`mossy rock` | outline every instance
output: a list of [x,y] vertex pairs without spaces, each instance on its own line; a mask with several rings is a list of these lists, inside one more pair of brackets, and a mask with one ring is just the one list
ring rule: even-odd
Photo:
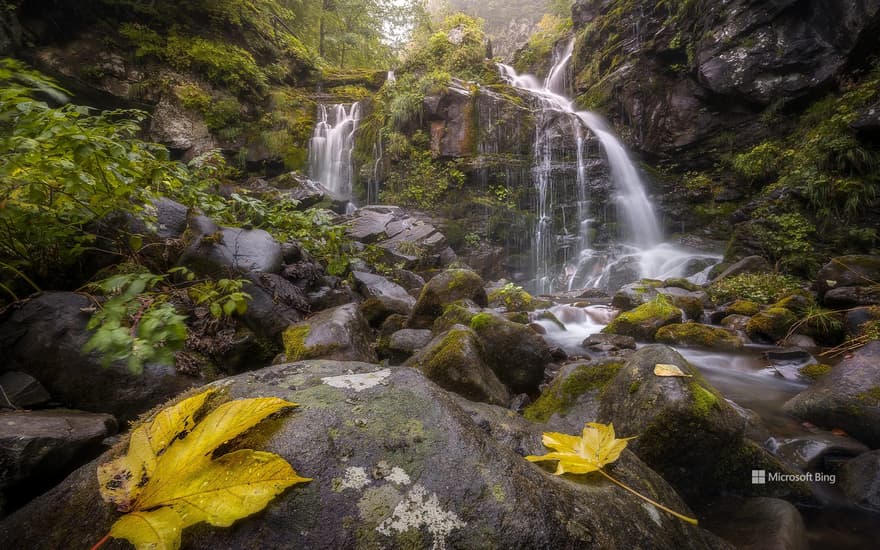
[[797,322],[797,316],[790,310],[783,308],[773,307],[752,316],[746,326],[746,332],[750,339],[754,341],[774,343],[784,338],[793,325]]
[[436,337],[426,346],[407,361],[406,365],[418,369],[427,377],[445,389],[473,401],[485,402],[506,407],[510,397],[506,388],[491,369],[483,360],[483,347],[476,333],[471,329],[461,325],[456,325],[447,332]]
[[683,311],[674,306],[663,296],[658,296],[653,300],[639,306],[633,310],[622,313],[603,329],[603,333],[620,334],[634,337],[638,340],[651,341],[658,330],[665,325],[681,322]]
[[474,330],[482,343],[483,357],[501,381],[515,393],[537,393],[539,385],[543,380],[545,368],[552,360],[549,348],[543,338],[527,326],[510,321],[497,313],[483,312],[471,317],[470,328]]
[[533,311],[539,308],[549,307],[550,303],[545,300],[536,299],[529,293],[521,287],[511,284],[507,284],[489,292],[488,296],[489,306],[495,308],[503,308],[509,312],[524,312]]
[[673,305],[681,309],[688,319],[699,321],[702,317],[704,310],[704,303],[700,298],[693,296],[670,296],[669,299]]
[[694,292],[702,290],[702,287],[686,279],[682,278],[670,278],[663,281],[663,287],[666,288],[672,287],[676,288],[680,288],[685,290]]
[[488,301],[482,278],[475,272],[464,269],[449,269],[440,273],[427,282],[422,289],[415,305],[409,322],[410,328],[430,328],[436,318],[440,317],[444,312],[444,307],[458,300],[467,299],[482,307],[487,307]]
[[[534,422],[548,422],[553,418],[552,426],[547,426],[554,431],[578,430],[583,428],[584,423],[595,419],[598,409],[598,396],[604,388],[614,377],[622,366],[622,361],[612,361],[603,362],[581,362],[565,365],[536,401],[526,408],[523,413],[524,417]],[[577,410],[568,414],[577,403]]]
[[758,313],[761,309],[760,304],[749,300],[737,300],[724,307],[726,315],[736,314],[737,315],[752,316]]
[[830,365],[819,363],[802,366],[799,370],[800,375],[811,380],[817,380],[825,376],[830,372],[832,368]]
[[282,339],[287,361],[318,358],[355,361],[376,362],[377,358],[368,338],[370,330],[356,304],[348,304],[320,312],[306,320],[292,325],[282,333]]
[[659,329],[654,337],[657,342],[673,345],[689,347],[698,347],[730,351],[734,351],[743,348],[743,342],[740,337],[727,330],[697,323],[681,323],[667,325]]
[[432,331],[437,334],[447,331],[454,325],[459,324],[469,326],[473,316],[480,312],[481,308],[471,300],[458,300],[443,307],[443,314],[434,321],[432,327]]
[[805,293],[795,293],[780,300],[771,306],[773,308],[785,308],[800,316],[804,315],[811,307],[816,305],[816,301],[812,296]]

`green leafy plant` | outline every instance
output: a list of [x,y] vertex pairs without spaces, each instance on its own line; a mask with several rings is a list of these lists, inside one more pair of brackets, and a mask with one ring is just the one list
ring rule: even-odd
[[613,477],[605,471],[604,467],[616,461],[627,445],[627,441],[634,438],[617,439],[612,424],[586,423],[581,436],[552,432],[545,432],[541,440],[545,446],[550,448],[554,451],[543,455],[529,455],[524,458],[531,462],[555,460],[558,464],[554,475],[561,475],[566,473],[583,474],[598,472],[612,482],[654,506],[690,524],[697,525],[697,520],[679,513],[645,496]]
[[102,498],[125,514],[113,524],[108,534],[92,548],[97,549],[110,538],[126,539],[140,549],[179,549],[182,529],[201,522],[220,527],[228,527],[238,520],[260,511],[273,499],[290,486],[311,480],[299,476],[287,461],[274,453],[245,449],[218,454],[217,450],[270,416],[298,405],[275,397],[253,398],[226,402],[206,413],[210,399],[218,394],[217,389],[209,389],[162,410],[132,430],[125,454],[98,466],[97,475]]
[[777,301],[800,290],[801,286],[797,279],[788,275],[776,273],[747,273],[725,278],[712,284],[707,290],[711,298],[717,303],[724,303],[736,300],[749,300],[761,304],[769,304]]
[[187,289],[189,295],[197,305],[203,305],[207,306],[212,316],[218,319],[231,316],[235,314],[242,315],[247,311],[247,302],[252,298],[250,294],[242,291],[243,285],[249,281],[242,279],[221,279],[219,280],[208,280],[197,283]]
[[110,297],[100,305],[88,323],[87,328],[95,331],[83,347],[85,352],[98,351],[103,355],[102,360],[105,366],[117,360],[125,360],[130,371],[134,373],[141,373],[145,362],[173,363],[173,353],[182,347],[186,338],[185,316],[178,314],[173,304],[168,301],[169,295],[156,288],[167,279],[167,275],[157,275],[147,272],[135,272],[115,275],[90,286],[94,289]]

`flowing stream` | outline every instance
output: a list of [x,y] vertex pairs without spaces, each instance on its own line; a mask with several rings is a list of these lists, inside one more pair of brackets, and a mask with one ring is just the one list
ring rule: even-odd
[[[540,293],[596,287],[611,289],[619,285],[613,274],[629,271],[627,283],[642,278],[664,278],[696,275],[707,266],[694,261],[701,256],[711,264],[721,259],[718,255],[700,254],[664,242],[661,226],[639,172],[624,146],[602,118],[594,112],[577,110],[565,93],[569,62],[572,56],[574,41],[570,41],[554,52],[554,64],[543,83],[532,75],[518,74],[510,65],[498,64],[502,76],[513,86],[528,93],[534,100],[536,108],[536,126],[532,175],[537,197],[534,242],[535,290]],[[606,158],[614,191],[613,197],[617,212],[618,240],[613,246],[596,247],[592,241],[595,220],[591,217],[590,182],[584,149],[588,137],[595,137],[599,142]],[[564,154],[556,144],[559,132],[569,127],[576,150],[576,198],[578,222],[577,251],[559,262],[559,242],[565,238],[556,228],[556,172]],[[568,119],[568,125],[558,124],[559,118]]]
[[322,104],[318,106],[318,121],[309,144],[309,178],[320,183],[339,198],[351,200],[352,196],[353,173],[352,156],[355,134],[361,115],[359,103],[349,105],[339,104],[330,106]]

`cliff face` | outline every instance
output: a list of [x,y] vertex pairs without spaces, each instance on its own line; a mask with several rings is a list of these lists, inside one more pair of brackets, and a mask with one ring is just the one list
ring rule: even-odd
[[576,92],[582,105],[598,108],[632,131],[630,142],[638,149],[659,159],[682,154],[697,158],[717,144],[712,141],[720,132],[736,132],[738,142],[758,141],[767,131],[757,118],[767,109],[795,109],[836,85],[836,81],[864,63],[867,52],[876,51],[880,16],[880,0],[859,0],[848,2],[821,0],[689,0],[658,2],[641,0],[578,0],[573,7],[573,20],[578,37],[576,62]]

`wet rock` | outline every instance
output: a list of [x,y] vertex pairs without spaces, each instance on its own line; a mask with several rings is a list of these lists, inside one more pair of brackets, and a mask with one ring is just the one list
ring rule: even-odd
[[796,315],[788,309],[782,308],[770,308],[752,316],[746,326],[746,332],[753,341],[770,343],[774,343],[784,338],[797,320]]
[[50,395],[40,383],[35,378],[21,371],[9,371],[0,374],[0,387],[3,391],[2,400],[0,400],[0,408],[4,407],[17,408],[30,408],[47,403],[51,399]]
[[312,308],[300,288],[280,276],[272,273],[251,273],[246,276],[251,284],[245,286],[243,290],[251,296],[244,313],[240,316],[243,323],[261,338],[274,341],[278,339],[280,333],[291,324],[301,321],[304,314]]
[[624,349],[636,349],[636,341],[634,337],[622,335],[598,333],[588,336],[582,343],[582,347],[593,350],[605,352],[616,351]]
[[841,486],[845,494],[858,506],[880,512],[880,450],[875,450],[861,455],[846,462],[840,471]]
[[524,325],[510,321],[497,314],[483,312],[475,315],[470,322],[470,326],[477,334],[482,344],[483,358],[498,377],[514,393],[535,393],[542,380],[546,365],[552,361],[550,350],[543,338]]
[[410,356],[420,349],[426,346],[432,339],[432,334],[430,330],[407,329],[402,329],[391,334],[389,342],[389,347],[392,352],[396,352],[405,358]]
[[304,209],[312,207],[323,201],[328,192],[321,184],[295,172],[288,172],[271,180],[271,185],[278,188],[285,190],[287,196],[299,202],[299,208]]
[[667,325],[659,329],[655,335],[655,341],[671,345],[732,351],[743,348],[743,342],[740,337],[727,330],[697,323],[684,323]]
[[825,302],[826,293],[833,289],[840,289],[844,287],[869,287],[880,282],[880,256],[868,255],[848,255],[834,258],[823,266],[816,275],[816,286],[820,301]]
[[419,275],[410,271],[402,269],[396,269],[392,271],[391,276],[393,280],[404,288],[410,293],[415,290],[420,291],[425,284],[425,280]]
[[614,307],[623,311],[627,311],[635,308],[654,299],[657,295],[658,283],[643,281],[642,282],[632,283],[623,286],[614,294],[611,304]]
[[[751,484],[750,470],[761,469],[789,472],[790,470],[764,450],[744,438],[746,422],[728,402],[679,354],[667,346],[649,344],[630,356],[600,396],[599,422],[613,423],[619,436],[639,436],[629,444],[635,453],[658,471],[683,494],[703,497],[724,492],[754,495],[757,487]],[[790,495],[807,496],[810,490],[800,486],[780,483],[757,488],[775,496]],[[655,364],[676,364],[688,377],[659,377],[654,374]]]
[[307,294],[307,297],[312,311],[318,311],[333,308],[352,303],[357,303],[361,301],[362,297],[352,289],[345,284],[340,286],[323,286]]
[[872,448],[880,448],[880,341],[873,341],[834,367],[814,384],[785,403],[784,410],[800,418],[828,428],[839,428]]
[[607,271],[607,279],[604,285],[606,289],[611,289],[620,288],[627,284],[631,284],[639,280],[641,273],[640,259],[634,255],[630,257],[626,257],[610,265]]
[[623,312],[602,330],[603,333],[626,335],[642,341],[651,341],[658,330],[663,326],[681,322],[683,312],[662,298],[645,303],[630,311]]
[[705,517],[701,517],[701,525],[742,550],[810,550],[805,524],[798,509],[790,503],[781,499],[762,497],[746,498],[726,497],[713,501],[707,508]]
[[[319,361],[274,366],[223,381],[232,398],[280,396],[300,404],[295,411],[279,419],[258,448],[279,454],[312,482],[295,486],[275,498],[263,512],[238,521],[231,530],[201,525],[184,530],[183,546],[194,549],[247,548],[256,541],[268,548],[352,548],[367,544],[392,548],[483,548],[489,539],[500,548],[677,548],[684,550],[725,547],[724,543],[702,530],[656,510],[611,483],[592,476],[555,476],[512,451],[504,441],[506,431],[522,433],[517,444],[530,453],[543,452],[538,428],[494,408],[483,412],[480,424],[449,395],[413,369]],[[52,549],[69,546],[70,541],[99,541],[120,514],[99,497],[93,462],[0,523],[0,537],[9,548]],[[686,505],[664,481],[626,450],[610,469],[623,482],[680,512],[691,514]],[[489,435],[482,426],[500,426]],[[47,518],[52,518],[52,529],[45,529]]]
[[386,297],[401,301],[411,306],[415,304],[415,299],[401,286],[380,275],[358,271],[353,271],[352,276],[355,283],[355,289],[367,298],[374,297]]
[[170,149],[185,152],[189,159],[207,152],[216,147],[215,142],[207,125],[202,116],[189,109],[186,109],[172,96],[162,98],[152,111],[149,128],[150,140],[163,144]]
[[728,315],[721,319],[720,324],[726,329],[745,333],[750,317],[743,315],[731,314],[733,315]]
[[441,221],[431,219],[421,214],[409,213],[396,206],[366,206],[359,209],[348,218],[346,234],[354,240],[367,244],[376,244],[384,254],[384,261],[390,265],[402,264],[407,269],[425,269],[438,267],[454,259],[454,252],[450,258],[447,251],[448,245],[445,237],[437,227]]
[[880,286],[861,286],[857,287],[840,287],[831,289],[826,292],[824,296],[823,302],[826,307],[834,309],[846,309],[861,306],[880,305]]
[[849,437],[835,435],[829,432],[816,433],[803,437],[785,440],[781,442],[776,450],[777,455],[783,460],[805,471],[835,472],[842,462],[846,461],[869,451],[867,446]]
[[281,245],[268,233],[260,229],[247,229],[220,227],[204,216],[195,216],[190,220],[189,229],[191,233],[190,240],[180,259],[179,263],[201,274],[227,276],[232,272],[254,272],[277,273],[281,271],[282,259]]
[[880,308],[866,307],[859,307],[845,313],[844,324],[845,332],[850,335],[858,335],[861,331],[865,323],[876,320],[880,320]]
[[380,296],[367,299],[359,305],[359,310],[371,327],[379,327],[389,315],[397,314],[407,316],[412,312],[412,302],[408,302],[385,296]]
[[4,361],[0,370],[24,372],[39,381],[54,398],[66,406],[93,412],[109,412],[123,422],[130,419],[186,389],[201,384],[200,380],[177,373],[173,366],[146,364],[141,374],[133,374],[120,362],[104,368],[97,353],[85,354],[81,350],[92,333],[86,329],[94,303],[81,294],[62,292],[45,292],[36,297],[11,306],[0,321],[0,347],[3,351]]
[[112,415],[64,409],[53,410],[0,412],[0,493],[18,489],[31,494],[37,494],[41,488],[46,488],[46,481],[57,481],[58,476],[68,472],[74,467],[93,457],[102,450],[101,443],[104,438],[115,433],[118,424]]
[[451,269],[442,272],[434,277],[424,286],[414,307],[410,321],[410,328],[429,328],[437,317],[442,316],[444,307],[458,300],[466,299],[472,300],[479,306],[486,307],[488,303],[483,280],[474,271],[459,269]]
[[584,424],[597,420],[600,405],[599,398],[602,392],[623,365],[623,360],[604,360],[600,361],[578,361],[564,365],[536,401],[524,410],[524,417],[529,420],[546,423],[545,431],[554,431],[568,433],[577,433],[583,430]]
[[419,369],[424,375],[445,389],[473,401],[480,401],[502,406],[506,406],[510,397],[507,389],[492,370],[483,360],[483,349],[482,344],[474,331],[462,325],[455,325],[449,331],[437,336],[418,353],[407,361],[406,365]]
[[323,358],[347,361],[359,361],[376,362],[377,358],[370,344],[370,329],[356,304],[348,304],[319,312],[305,320],[290,326],[283,333],[284,350],[288,361],[317,358]]

